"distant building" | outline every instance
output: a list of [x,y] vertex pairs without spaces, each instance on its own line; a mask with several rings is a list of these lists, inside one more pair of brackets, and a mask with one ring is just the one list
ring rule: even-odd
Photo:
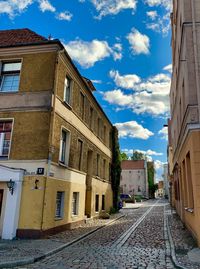
[[93,94],[95,89],[91,81],[81,76],[64,47],[59,40],[49,40],[28,29],[18,29],[14,30],[0,31],[0,70],[1,74],[0,87],[0,238],[11,239],[16,236],[36,238],[80,225],[88,217],[98,217],[101,211],[109,211],[113,204],[111,180],[112,144],[111,138],[113,126],[96,100]]
[[121,193],[123,193],[133,195],[142,195],[142,196],[147,198],[149,197],[148,188],[147,168],[146,161],[144,160],[124,160],[126,161],[122,161],[121,167],[122,167],[120,186]]
[[158,190],[156,192],[156,197],[164,197],[164,182],[163,181],[159,181],[158,184]]
[[197,240],[199,247],[200,245],[200,157],[200,22],[200,0],[185,0],[183,1],[173,0],[173,12],[171,17],[172,29],[172,61],[173,69],[170,96],[171,120],[170,128],[172,143],[171,142],[173,156],[172,157],[172,202],[181,218],[183,222]]

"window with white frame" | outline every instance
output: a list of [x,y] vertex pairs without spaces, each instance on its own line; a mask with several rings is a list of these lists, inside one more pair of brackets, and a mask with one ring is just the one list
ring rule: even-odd
[[64,102],[67,102],[65,103],[70,104],[71,94],[71,79],[68,77],[65,78],[64,87]]
[[61,136],[60,144],[60,148],[59,161],[64,164],[67,165],[68,165],[69,156],[70,142],[70,132],[64,129],[62,129]]
[[7,158],[9,154],[11,139],[12,125],[12,121],[0,121],[0,158]]
[[78,211],[79,199],[79,192],[73,192],[72,203],[72,215],[78,215]]
[[55,217],[57,218],[61,218],[63,217],[64,207],[64,192],[62,192],[58,191],[56,197],[56,208]]
[[0,92],[15,92],[19,90],[20,73],[21,67],[21,62],[3,62],[1,66],[1,73],[0,88]]

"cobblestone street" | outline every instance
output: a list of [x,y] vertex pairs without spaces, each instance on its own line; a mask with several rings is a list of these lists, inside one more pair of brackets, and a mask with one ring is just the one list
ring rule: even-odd
[[115,269],[119,268],[158,269],[168,269],[175,268],[169,256],[169,251],[167,245],[167,240],[165,230],[164,210],[165,206],[165,202],[161,201],[153,201],[149,202],[145,202],[139,209],[124,209],[123,212],[125,216],[119,219],[114,223],[99,230],[76,243],[49,257],[30,265],[22,266],[16,268],[21,269],[30,268],[35,269],[41,268],[48,269],[89,268],[95,269],[96,268]]

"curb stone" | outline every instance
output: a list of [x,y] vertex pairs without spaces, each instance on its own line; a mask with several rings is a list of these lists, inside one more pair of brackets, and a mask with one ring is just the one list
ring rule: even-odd
[[[164,218],[165,220],[164,228],[165,232],[165,236],[167,249],[167,254],[171,253],[169,254],[171,255],[169,255],[176,268],[181,269],[190,269],[184,266],[180,265],[176,257],[175,248],[171,234],[171,233],[168,220],[168,216],[165,214]],[[165,211],[166,213],[166,210]]]
[[60,246],[45,253],[41,255],[35,257],[24,259],[19,260],[10,262],[0,262],[0,268],[12,268],[17,266],[21,266],[31,264],[43,259],[56,253],[62,250],[67,247],[68,247],[77,242],[89,236],[97,231],[106,227],[107,226],[111,225],[116,221],[124,217],[126,215],[121,215],[123,216],[120,216],[99,227],[98,227],[93,230],[86,233],[71,241]]

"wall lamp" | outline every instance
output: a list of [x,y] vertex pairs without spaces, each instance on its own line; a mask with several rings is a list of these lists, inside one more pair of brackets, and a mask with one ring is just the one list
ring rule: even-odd
[[7,186],[11,194],[12,195],[13,195],[15,182],[11,179],[9,179],[11,180],[7,182]]

